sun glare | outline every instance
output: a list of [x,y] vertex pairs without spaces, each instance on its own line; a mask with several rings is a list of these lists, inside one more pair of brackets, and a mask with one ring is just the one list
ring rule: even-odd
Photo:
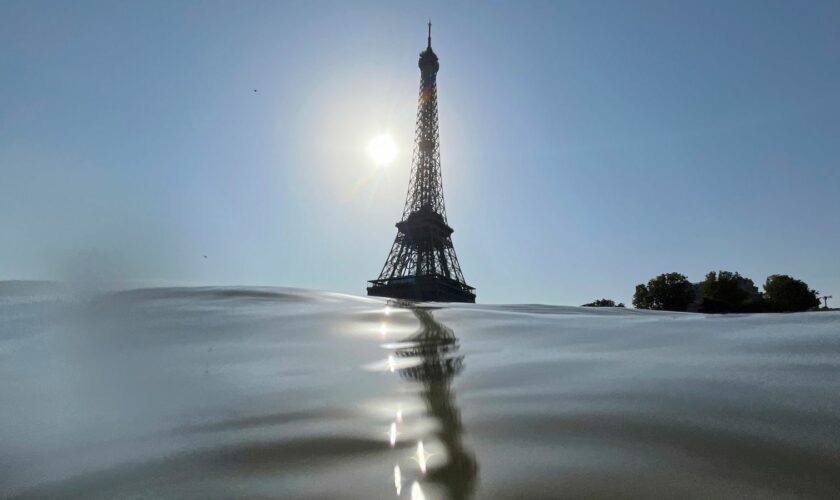
[[395,159],[397,152],[397,147],[390,135],[386,134],[380,134],[372,139],[368,145],[368,151],[375,164],[379,166],[384,166],[389,164]]

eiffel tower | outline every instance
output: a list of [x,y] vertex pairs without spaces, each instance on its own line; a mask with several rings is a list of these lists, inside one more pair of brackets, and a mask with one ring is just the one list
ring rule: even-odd
[[405,205],[401,221],[396,224],[398,232],[389,254],[378,278],[369,282],[368,295],[424,301],[475,302],[475,289],[466,284],[451,239],[452,229],[447,222],[442,186],[439,139],[436,76],[439,69],[438,58],[431,48],[431,22],[429,22],[427,49],[420,53],[419,64],[421,75],[415,139],[410,178]]

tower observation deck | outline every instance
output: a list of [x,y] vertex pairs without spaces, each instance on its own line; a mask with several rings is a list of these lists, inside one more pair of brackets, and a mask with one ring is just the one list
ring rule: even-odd
[[466,284],[451,239],[453,229],[448,225],[442,187],[438,119],[436,76],[439,69],[438,57],[431,48],[431,24],[430,22],[427,47],[420,55],[418,64],[421,74],[415,139],[408,190],[401,221],[396,224],[398,232],[389,254],[378,278],[370,281],[367,289],[368,295],[423,301],[475,302],[475,289]]

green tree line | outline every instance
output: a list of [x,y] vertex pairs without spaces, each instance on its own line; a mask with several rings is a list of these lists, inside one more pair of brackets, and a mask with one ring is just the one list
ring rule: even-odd
[[820,308],[818,292],[810,288],[805,282],[786,275],[772,275],[767,278],[761,293],[751,279],[741,276],[738,272],[720,271],[708,273],[703,281],[694,285],[684,275],[675,272],[662,274],[650,280],[645,284],[637,284],[633,298],[634,308],[673,311],[693,311],[709,313],[776,312],[794,312]]

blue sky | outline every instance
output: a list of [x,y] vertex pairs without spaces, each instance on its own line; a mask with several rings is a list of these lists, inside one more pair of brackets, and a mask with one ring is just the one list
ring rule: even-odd
[[[407,185],[419,76],[416,57],[425,44],[425,20],[433,18],[433,45],[440,58],[439,92],[444,190],[455,246],[465,275],[481,302],[531,302],[577,304],[604,296],[629,303],[635,285],[661,272],[680,271],[696,282],[709,270],[736,270],[760,283],[773,272],[795,275],[821,291],[840,295],[840,2],[484,2],[452,4],[392,2],[5,2],[0,6],[0,279],[87,279],[100,276],[132,283],[236,284],[308,287],[363,294],[366,280],[377,277],[395,235]],[[389,131],[400,149],[394,165],[375,168],[365,149],[370,138]]]

